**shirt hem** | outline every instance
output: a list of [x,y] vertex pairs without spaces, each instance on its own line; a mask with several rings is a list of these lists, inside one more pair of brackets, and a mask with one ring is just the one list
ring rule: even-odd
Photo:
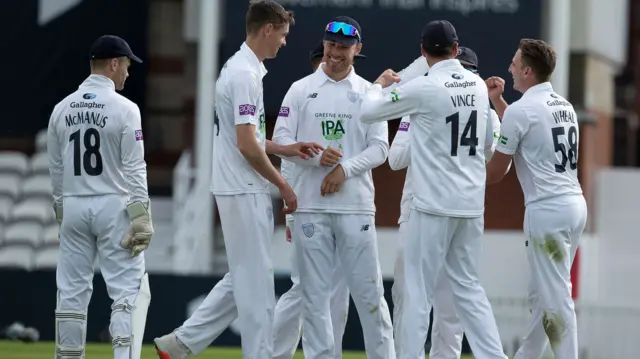
[[226,191],[216,190],[210,189],[210,192],[214,195],[222,196],[225,195],[231,195],[252,194],[270,194],[270,192],[268,189],[260,190],[236,190]]
[[320,213],[343,214],[360,214],[375,215],[376,212],[375,209],[367,208],[368,209],[356,208],[342,208],[338,209],[334,208],[328,209],[330,208],[298,208],[296,212],[299,213]]
[[129,193],[121,192],[107,192],[101,193],[91,192],[89,193],[82,193],[66,194],[62,194],[61,198],[74,197],[85,197],[98,196],[115,195],[127,197],[131,197]]
[[451,217],[462,218],[475,218],[482,217],[484,213],[484,207],[482,210],[470,211],[462,211],[437,209],[433,208],[414,206],[414,209],[425,213],[434,215]]

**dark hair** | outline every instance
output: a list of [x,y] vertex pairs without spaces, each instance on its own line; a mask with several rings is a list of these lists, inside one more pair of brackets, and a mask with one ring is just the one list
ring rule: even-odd
[[543,82],[548,82],[555,68],[557,56],[553,48],[542,40],[532,39],[521,39],[518,47],[521,52],[522,62],[524,66],[531,67],[538,81]]
[[424,51],[429,55],[436,58],[450,57],[454,57],[453,46],[443,47],[442,46],[434,47],[427,48],[423,46]]
[[285,24],[294,25],[295,21],[293,12],[287,10],[273,0],[252,0],[246,15],[246,21],[245,25],[247,34],[253,34],[265,25],[268,24],[273,24],[276,28],[285,25]]

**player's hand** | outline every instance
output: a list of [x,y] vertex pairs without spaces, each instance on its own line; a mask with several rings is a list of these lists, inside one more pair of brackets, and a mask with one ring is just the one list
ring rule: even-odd
[[321,195],[324,196],[333,193],[338,192],[341,186],[345,181],[345,175],[344,170],[341,165],[337,165],[324,179],[321,188]]
[[333,148],[327,148],[327,149],[323,151],[322,156],[320,160],[320,164],[321,166],[330,167],[336,165],[339,161],[342,156],[342,154],[340,150]]
[[290,185],[286,182],[283,183],[285,184],[278,188],[285,205],[283,208],[283,212],[286,214],[290,214],[296,211],[297,207],[297,197],[294,192]]
[[130,250],[133,257],[137,256],[149,246],[154,231],[152,225],[150,208],[139,202],[134,202],[127,207],[127,211],[131,222],[131,227],[121,242],[121,246],[126,249]]
[[286,240],[287,242],[291,242],[292,240],[292,235],[290,227],[287,226],[286,229]]
[[381,74],[375,82],[375,83],[379,84],[384,88],[388,87],[394,83],[400,82],[401,80],[400,76],[397,73],[390,69],[387,69]]
[[299,142],[294,144],[283,146],[284,150],[282,155],[286,157],[299,157],[306,160],[314,157],[322,151],[324,147],[314,142]]
[[499,77],[495,76],[489,78],[484,81],[488,89],[488,93],[490,100],[494,101],[499,99],[502,95],[504,91],[505,83],[504,79]]

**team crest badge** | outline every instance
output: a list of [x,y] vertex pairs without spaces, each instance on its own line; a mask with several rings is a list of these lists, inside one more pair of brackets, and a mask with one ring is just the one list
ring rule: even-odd
[[307,223],[302,225],[303,232],[307,238],[311,238],[314,234],[314,224],[312,223]]
[[352,91],[348,91],[347,96],[349,100],[351,103],[355,103],[359,101],[360,99],[360,94],[356,92]]

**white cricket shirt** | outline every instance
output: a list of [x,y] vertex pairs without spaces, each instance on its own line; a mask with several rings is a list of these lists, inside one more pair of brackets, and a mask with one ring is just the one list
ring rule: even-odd
[[521,99],[508,106],[503,116],[501,133],[496,150],[507,155],[513,155],[518,178],[524,194],[525,204],[560,196],[583,194],[577,175],[579,128],[577,116],[572,105],[564,98],[554,92],[550,83],[546,82],[532,87],[525,92]]
[[[401,201],[401,212],[397,223],[400,224],[409,219],[410,208],[413,196],[413,190],[411,184],[411,168],[410,164],[411,160],[410,155],[410,137],[408,132],[410,128],[410,120],[409,116],[403,117],[399,126],[398,131],[391,145],[389,152],[388,159],[390,166],[393,170],[407,169]],[[500,119],[495,111],[491,110],[492,125],[493,131],[493,143],[490,149],[485,151],[486,162],[490,159],[497,144],[501,126]]]
[[248,46],[244,42],[241,47],[225,64],[216,83],[215,94],[215,116],[213,154],[210,190],[215,195],[232,195],[250,193],[269,193],[268,181],[254,170],[238,149],[236,130],[236,125],[250,124],[255,125],[255,138],[264,150],[266,142],[265,135],[266,130],[263,97],[262,79],[268,71]]
[[490,149],[493,140],[488,93],[485,83],[479,76],[464,69],[458,60],[453,59],[437,62],[429,71],[427,76],[419,77],[385,95],[380,85],[372,85],[363,99],[361,120],[366,123],[384,121],[409,115],[411,120],[411,178],[414,191],[412,208],[428,213],[445,216],[475,218],[483,215],[486,182],[485,150]]
[[146,169],[140,111],[135,103],[116,93],[113,80],[101,75],[90,75],[79,87],[77,91],[69,95],[55,106],[48,124],[47,149],[50,161],[50,171],[55,205],[61,205],[63,196],[89,196],[111,194],[119,194],[128,196],[128,201],[148,203]]
[[334,168],[320,167],[320,154],[309,160],[291,157],[283,158],[295,163],[296,168],[295,191],[298,197],[298,212],[375,214],[374,191],[371,169],[385,162],[388,150],[388,129],[386,123],[366,124],[359,121],[361,97],[371,84],[357,75],[353,69],[346,78],[338,82],[331,79],[326,75],[321,64],[316,72],[294,83],[285,96],[274,131],[273,140],[278,144],[287,145],[297,142],[316,142],[327,148],[338,148],[343,154],[340,163],[344,170],[346,180],[339,192],[321,197],[321,186],[324,179]]

